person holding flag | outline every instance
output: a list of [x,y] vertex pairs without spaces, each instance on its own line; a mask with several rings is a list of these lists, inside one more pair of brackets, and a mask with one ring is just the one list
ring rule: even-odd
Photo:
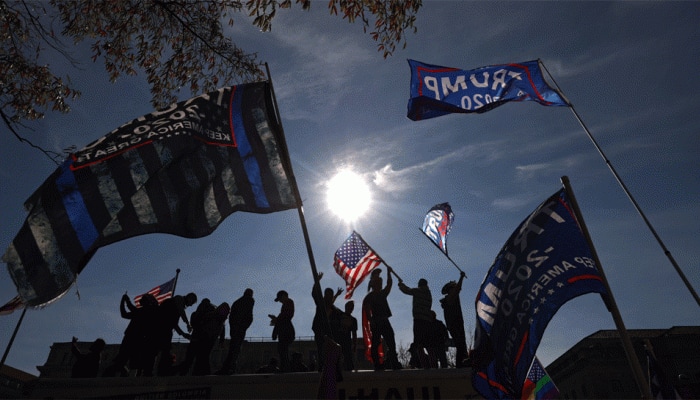
[[118,353],[103,373],[102,377],[113,377],[118,375],[125,377],[129,375],[128,363],[137,368],[137,375],[152,376],[154,363],[158,352],[153,337],[156,331],[157,314],[159,305],[157,299],[153,294],[147,293],[139,297],[141,307],[133,306],[126,292],[122,297],[120,303],[120,313],[122,318],[130,320],[125,331]]
[[431,335],[431,328],[433,319],[432,314],[432,295],[426,279],[422,278],[418,280],[418,286],[415,288],[410,288],[399,278],[398,288],[405,294],[412,296],[412,307],[414,344],[419,355],[421,355],[418,360],[421,368],[427,369],[431,367],[431,363],[428,358],[424,356],[424,350],[428,349],[429,336]]
[[185,308],[194,305],[197,301],[197,297],[195,293],[191,292],[184,296],[178,295],[168,298],[160,305],[158,314],[157,323],[158,329],[156,334],[156,338],[159,354],[159,358],[157,370],[158,376],[170,376],[174,372],[172,369],[172,357],[171,352],[173,330],[183,337],[190,339],[189,333],[185,333],[179,326],[179,321],[183,320],[187,327],[188,332],[191,332],[192,328],[185,312]]
[[457,282],[451,281],[444,285],[441,292],[444,296],[440,301],[444,314],[444,318],[446,326],[454,342],[456,349],[456,357],[455,364],[456,368],[461,368],[469,366],[468,359],[468,352],[466,342],[466,336],[464,327],[464,323],[459,294],[462,288],[462,284],[466,274],[462,271]]
[[[392,369],[401,369],[396,350],[395,335],[389,319],[392,315],[387,299],[392,287],[393,281],[391,275],[393,269],[387,265],[387,281],[386,286],[382,288],[383,281],[379,273],[380,269],[375,269],[372,274],[370,279],[369,286],[370,291],[365,297],[363,301],[363,311],[367,316],[369,322],[371,334],[371,356],[375,370]],[[380,342],[385,352],[385,362],[381,364],[379,350]]]

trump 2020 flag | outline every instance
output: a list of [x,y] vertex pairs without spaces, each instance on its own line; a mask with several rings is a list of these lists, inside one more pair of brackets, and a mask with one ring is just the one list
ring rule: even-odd
[[140,303],[141,299],[145,294],[149,294],[155,297],[159,304],[165,300],[172,297],[177,279],[177,276],[165,283],[155,287],[144,294],[138,295],[134,297],[134,302],[137,307],[141,307]]
[[446,243],[446,239],[454,220],[454,214],[449,203],[441,203],[432,207],[425,216],[422,228],[423,233],[443,252],[448,255]]
[[282,132],[276,118],[269,82],[259,82],[223,88],[173,105],[168,108],[132,120],[73,154],[53,173],[25,203],[29,215],[3,257],[20,296],[30,306],[45,305],[65,293],[98,248],[133,236],[158,232],[193,238],[209,235],[227,216],[236,211],[267,213],[298,207],[292,187],[293,177]]
[[565,106],[569,105],[559,93],[548,85],[543,76],[538,60],[516,63],[488,66],[470,70],[465,70],[428,64],[408,59],[411,71],[410,98],[408,104],[408,118],[415,121],[432,118],[451,113],[483,113],[509,101],[534,101],[547,106]]
[[521,398],[523,400],[547,400],[559,398],[559,391],[549,375],[541,364],[538,358],[535,356],[526,379],[524,383]]
[[546,200],[520,224],[504,245],[484,279],[476,298],[476,313],[477,319],[473,357],[474,375],[472,381],[474,388],[487,398],[519,398],[530,367],[546,327],[559,308],[568,301],[583,294],[593,292],[608,295],[593,258],[592,252],[575,217],[564,188]]
[[334,269],[345,281],[347,286],[345,297],[347,299],[351,298],[355,289],[375,267],[382,262],[381,258],[372,250],[357,232],[353,231],[351,235],[346,240],[336,252],[334,256]]

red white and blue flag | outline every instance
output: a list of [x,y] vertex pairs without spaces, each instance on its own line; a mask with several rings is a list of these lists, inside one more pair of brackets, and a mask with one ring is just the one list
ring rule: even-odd
[[546,106],[568,106],[567,101],[545,81],[538,60],[525,62],[496,65],[467,70],[428,64],[408,59],[411,71],[410,98],[408,104],[408,118],[415,121],[428,119],[452,113],[482,113],[511,101],[533,101]]
[[535,356],[526,380],[524,384],[521,399],[524,400],[549,400],[559,398],[559,391],[549,375],[536,356]]
[[380,257],[372,250],[357,232],[353,231],[352,233],[335,253],[333,266],[335,270],[345,281],[347,286],[345,297],[347,299],[351,298],[355,289],[375,267],[379,265],[382,261]]
[[134,297],[134,302],[137,307],[140,307],[140,301],[142,297],[146,294],[150,294],[155,297],[159,304],[165,300],[172,297],[174,292],[177,276],[167,282],[156,287],[143,294]]
[[2,257],[22,299],[28,306],[37,307],[53,301],[63,295],[99,248],[127,238],[150,233],[167,233],[188,238],[198,238],[211,234],[227,216],[234,212],[270,213],[298,207],[286,144],[273,104],[271,86],[267,81],[222,88],[176,104],[168,108],[134,119],[71,155],[24,203],[29,215]]
[[520,398],[529,369],[548,323],[561,306],[577,296],[593,292],[606,296],[608,292],[594,260],[592,251],[573,212],[566,190],[562,189],[543,202],[514,231],[497,256],[482,283],[476,298],[476,319],[475,344],[473,352],[473,386],[483,397],[491,399],[505,399]]
[[423,233],[443,252],[448,255],[446,243],[447,236],[451,229],[452,224],[454,220],[454,214],[449,203],[441,203],[432,207],[425,216],[422,228]]

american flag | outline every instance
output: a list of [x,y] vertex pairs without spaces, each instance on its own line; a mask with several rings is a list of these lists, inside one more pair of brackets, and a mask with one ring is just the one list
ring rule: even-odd
[[143,294],[134,297],[134,302],[137,307],[140,307],[140,301],[142,297],[146,294],[151,294],[157,299],[159,304],[165,300],[172,297],[174,290],[177,276],[169,281],[154,288]]
[[26,304],[22,300],[19,295],[18,295],[9,301],[4,305],[0,307],[0,315],[7,315],[12,313],[16,310],[24,308]]
[[350,299],[355,289],[374,268],[382,262],[381,258],[371,249],[357,232],[353,231],[349,238],[346,240],[336,252],[334,258],[334,267],[336,271],[346,282],[347,286],[345,299]]
[[541,400],[555,399],[559,398],[559,392],[556,386],[544,368],[539,361],[535,356],[526,380],[524,384],[521,399],[524,400],[530,399]]
[[[371,354],[372,334],[371,327],[369,319],[370,319],[369,311],[363,302],[362,313],[362,321],[363,337],[363,341],[365,345],[365,357],[368,361],[372,362],[374,361]],[[378,363],[380,364],[384,363],[384,353],[382,343],[381,341],[378,346],[378,354],[379,358]]]

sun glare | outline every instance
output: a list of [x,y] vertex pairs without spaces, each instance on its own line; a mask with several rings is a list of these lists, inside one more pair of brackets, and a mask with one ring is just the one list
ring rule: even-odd
[[365,213],[369,207],[371,200],[369,188],[365,181],[357,174],[349,170],[343,170],[337,174],[328,182],[327,189],[327,200],[329,208],[337,215],[347,222],[351,222],[355,220]]

